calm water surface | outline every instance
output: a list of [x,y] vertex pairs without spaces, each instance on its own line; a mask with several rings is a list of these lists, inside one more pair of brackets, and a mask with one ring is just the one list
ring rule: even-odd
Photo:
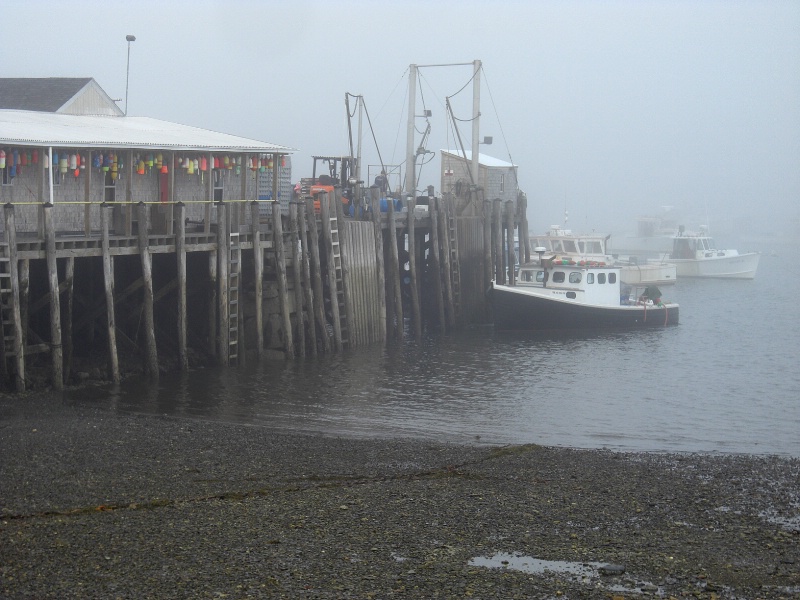
[[[486,326],[388,349],[370,348],[307,361],[268,362],[239,369],[216,369],[162,377],[158,385],[135,381],[88,398],[82,394],[70,399],[119,411],[238,422],[277,429],[363,437],[408,437],[472,443],[525,443],[620,450],[691,451],[734,453],[775,453],[800,457],[800,262],[782,260],[765,249],[755,281],[684,280],[662,288],[665,297],[681,304],[681,324],[661,330],[568,334],[499,334]],[[775,248],[781,256],[798,256],[799,247]]]

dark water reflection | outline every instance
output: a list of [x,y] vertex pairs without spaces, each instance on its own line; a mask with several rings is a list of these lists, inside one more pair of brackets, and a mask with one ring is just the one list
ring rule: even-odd
[[557,335],[497,334],[490,328],[477,328],[388,349],[368,348],[313,360],[289,362],[267,362],[238,369],[215,369],[163,377],[157,386],[130,380],[119,388],[71,398],[120,411],[239,422],[270,428],[351,436],[390,437],[396,436],[479,443],[526,443],[611,449],[772,453],[800,456],[800,377],[797,370],[799,312],[791,298],[798,297],[800,273],[795,266],[793,290],[779,284],[776,275],[786,267],[765,255],[756,281],[680,281],[664,295],[681,303],[681,325],[660,330]]

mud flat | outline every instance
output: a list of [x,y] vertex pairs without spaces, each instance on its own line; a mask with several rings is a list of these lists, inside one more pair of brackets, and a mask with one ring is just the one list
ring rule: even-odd
[[797,598],[800,594],[800,459],[774,456],[618,453],[533,446],[463,446],[394,439],[368,440],[318,436],[235,424],[119,414],[107,410],[67,406],[58,398],[44,394],[0,399],[0,598],[643,598]]

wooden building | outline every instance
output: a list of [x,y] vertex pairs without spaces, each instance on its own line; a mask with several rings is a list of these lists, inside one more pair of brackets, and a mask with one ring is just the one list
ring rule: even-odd
[[10,109],[78,115],[113,116],[123,116],[123,112],[93,78],[0,78],[0,109]]

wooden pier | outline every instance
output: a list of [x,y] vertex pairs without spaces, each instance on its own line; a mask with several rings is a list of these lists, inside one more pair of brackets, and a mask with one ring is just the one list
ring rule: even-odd
[[[291,202],[286,215],[278,202],[238,201],[217,202],[199,209],[213,216],[211,223],[192,224],[186,217],[188,203],[158,204],[156,209],[168,212],[175,229],[171,234],[156,233],[150,222],[153,207],[141,201],[129,207],[137,217],[130,235],[113,230],[114,212],[126,209],[119,203],[90,203],[85,206],[86,217],[101,224],[100,231],[55,232],[52,204],[37,205],[43,235],[19,231],[14,203],[4,204],[4,233],[0,249],[0,300],[2,304],[2,378],[6,387],[23,390],[30,385],[28,369],[45,370],[55,390],[79,379],[93,361],[102,365],[103,377],[117,383],[122,378],[120,352],[136,358],[139,370],[156,379],[163,368],[186,369],[193,364],[237,365],[263,357],[293,359],[373,344],[400,343],[406,334],[420,338],[425,330],[445,331],[488,318],[484,260],[494,261],[496,276],[513,275],[513,230],[517,214],[487,201],[484,213],[494,215],[490,224],[482,217],[457,218],[450,202],[432,197],[424,208],[409,199],[399,212],[391,200],[387,211],[369,210],[359,219],[344,217],[340,195],[323,193],[316,212],[312,199]],[[493,240],[491,249],[483,247],[486,239]]]

